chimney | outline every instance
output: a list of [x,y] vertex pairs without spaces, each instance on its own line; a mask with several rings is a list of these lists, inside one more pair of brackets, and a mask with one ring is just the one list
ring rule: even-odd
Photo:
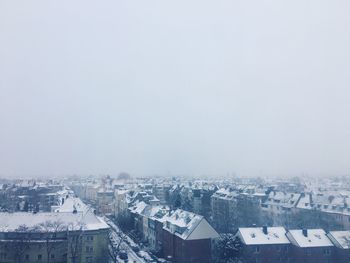
[[304,229],[303,228],[302,233],[306,238],[308,235],[307,229]]
[[268,232],[267,231],[267,226],[265,224],[263,227],[263,232],[266,236]]

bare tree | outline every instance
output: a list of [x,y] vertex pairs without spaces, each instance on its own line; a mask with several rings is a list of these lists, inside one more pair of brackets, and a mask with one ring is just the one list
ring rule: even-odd
[[52,221],[48,220],[38,225],[38,228],[40,232],[44,234],[45,243],[47,258],[47,263],[50,263],[51,256],[53,251],[60,245],[62,244],[63,240],[62,238],[60,243],[57,236],[58,235],[66,230],[67,226],[65,226],[62,222],[58,220],[56,221]]
[[127,235],[121,231],[119,231],[115,232],[111,230],[109,233],[109,238],[108,251],[110,256],[113,261],[113,262],[117,263],[118,261],[118,256],[122,248],[122,243],[127,239]]
[[33,230],[25,225],[21,225],[16,229],[15,230],[15,235],[10,245],[11,246],[11,250],[14,252],[15,260],[17,263],[21,263],[23,258],[24,253],[29,249],[30,238],[30,234]]
[[79,223],[73,223],[68,225],[67,230],[67,237],[69,249],[69,255],[72,259],[72,263],[77,263],[78,261],[79,256],[82,250],[83,236],[85,224],[81,222],[77,222]]

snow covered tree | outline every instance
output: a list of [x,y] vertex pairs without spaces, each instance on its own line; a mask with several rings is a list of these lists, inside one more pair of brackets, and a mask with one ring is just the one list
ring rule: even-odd
[[242,247],[241,241],[233,234],[221,234],[219,238],[214,242],[213,261],[215,263],[238,263],[240,259],[241,255]]

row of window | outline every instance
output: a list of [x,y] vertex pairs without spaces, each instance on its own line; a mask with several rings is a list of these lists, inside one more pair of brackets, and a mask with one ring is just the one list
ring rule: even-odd
[[[43,257],[42,254],[38,254],[40,255],[37,255],[37,260],[40,261],[44,258]],[[26,254],[28,255],[25,255],[25,260],[30,260],[30,255]],[[55,259],[55,254],[51,254],[50,257],[51,259]]]
[[[326,248],[324,249],[323,250],[323,254],[327,256],[331,254],[331,250],[327,248]],[[260,246],[256,246],[255,249],[254,253],[259,254],[260,252]],[[312,250],[310,249],[306,249],[306,253],[307,255],[311,255],[312,254]],[[282,247],[280,246],[276,247],[277,251],[282,251]],[[288,252],[288,246],[285,246],[284,248],[285,252]]]
[[88,241],[93,241],[94,239],[94,237],[92,236],[87,236],[86,239]]

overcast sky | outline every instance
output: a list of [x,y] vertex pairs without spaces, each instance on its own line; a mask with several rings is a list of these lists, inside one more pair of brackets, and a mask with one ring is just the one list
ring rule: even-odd
[[0,174],[4,176],[115,173],[126,170],[133,174],[223,174],[235,172],[240,175],[279,174],[350,174],[350,2],[333,0],[253,1],[246,0],[192,1],[126,1],[25,1],[1,0],[0,5]]

